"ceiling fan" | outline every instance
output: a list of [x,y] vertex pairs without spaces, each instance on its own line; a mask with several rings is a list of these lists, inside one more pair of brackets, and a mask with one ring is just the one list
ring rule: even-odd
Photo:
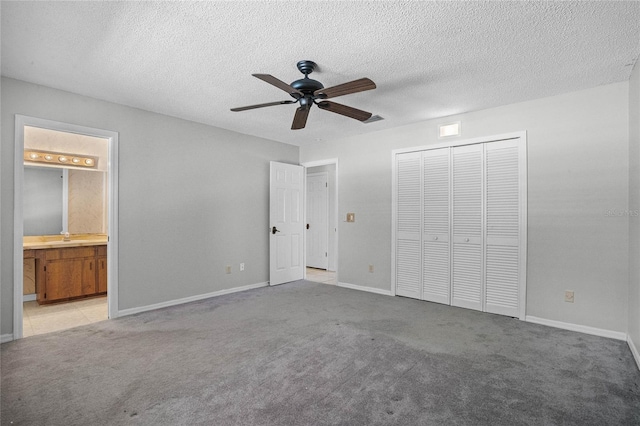
[[326,88],[318,81],[309,78],[308,75],[312,73],[316,67],[315,62],[308,60],[304,60],[297,63],[298,70],[304,74],[304,78],[294,81],[290,85],[268,74],[251,74],[254,76],[290,94],[296,100],[287,100],[260,104],[230,109],[234,112],[285,104],[300,104],[295,113],[291,129],[295,130],[304,128],[312,105],[317,105],[320,109],[346,116],[361,121],[366,121],[373,115],[368,112],[326,100],[327,99],[368,90],[375,89],[376,85],[373,81],[367,78],[363,78],[335,86]]

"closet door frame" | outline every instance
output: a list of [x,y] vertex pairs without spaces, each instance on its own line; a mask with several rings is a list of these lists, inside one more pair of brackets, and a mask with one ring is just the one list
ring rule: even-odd
[[398,216],[397,207],[397,175],[396,156],[403,153],[427,151],[435,149],[510,140],[518,140],[519,152],[519,189],[520,193],[519,226],[519,271],[518,308],[520,320],[525,320],[526,308],[526,285],[527,245],[527,131],[516,132],[456,141],[452,141],[393,150],[391,155],[392,169],[392,230],[391,267],[391,295],[396,297],[396,224]]

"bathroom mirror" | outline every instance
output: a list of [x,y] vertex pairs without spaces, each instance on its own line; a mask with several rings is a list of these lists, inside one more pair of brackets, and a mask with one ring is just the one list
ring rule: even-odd
[[25,165],[24,170],[23,204],[24,236],[57,235],[63,232],[69,232],[75,234],[107,233],[106,172],[56,167],[44,167]]
[[41,235],[49,235],[60,234],[64,230],[63,217],[63,168],[52,168],[25,166],[24,173],[24,187],[23,204],[24,236]]

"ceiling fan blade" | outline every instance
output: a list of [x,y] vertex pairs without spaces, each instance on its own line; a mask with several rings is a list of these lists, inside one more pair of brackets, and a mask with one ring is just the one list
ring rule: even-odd
[[293,101],[288,100],[284,101],[280,101],[267,103],[259,104],[248,106],[233,108],[230,110],[235,112],[242,111],[259,108],[278,105],[285,104],[289,104],[296,103],[296,101]]
[[316,90],[313,94],[323,99],[326,99],[364,91],[374,89],[376,88],[375,82],[367,78],[362,78],[360,79],[335,86]]
[[327,101],[322,101],[317,104],[319,108],[335,113],[349,117],[361,121],[365,121],[369,119],[372,115],[372,113],[368,112],[344,105],[338,103]]
[[288,84],[282,81],[271,75],[267,74],[252,74],[253,76],[266,82],[280,89],[285,91],[291,95],[297,98],[304,96],[303,93],[292,87]]
[[306,106],[301,106],[297,108],[293,121],[291,129],[294,130],[305,128],[307,119],[310,109],[310,105],[304,105]]

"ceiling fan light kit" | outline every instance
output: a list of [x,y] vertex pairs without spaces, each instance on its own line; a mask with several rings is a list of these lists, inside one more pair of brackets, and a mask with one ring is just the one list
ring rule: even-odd
[[317,105],[320,109],[342,115],[363,122],[371,118],[372,114],[368,112],[327,100],[327,99],[354,93],[375,89],[376,85],[373,81],[367,78],[363,78],[335,86],[326,88],[318,81],[308,77],[316,68],[316,63],[309,60],[302,60],[297,63],[297,68],[305,77],[288,84],[268,74],[252,74],[253,76],[266,82],[290,94],[296,100],[287,100],[253,105],[230,109],[235,112],[277,105],[299,103],[300,106],[296,109],[291,129],[295,130],[304,128],[312,105]]

